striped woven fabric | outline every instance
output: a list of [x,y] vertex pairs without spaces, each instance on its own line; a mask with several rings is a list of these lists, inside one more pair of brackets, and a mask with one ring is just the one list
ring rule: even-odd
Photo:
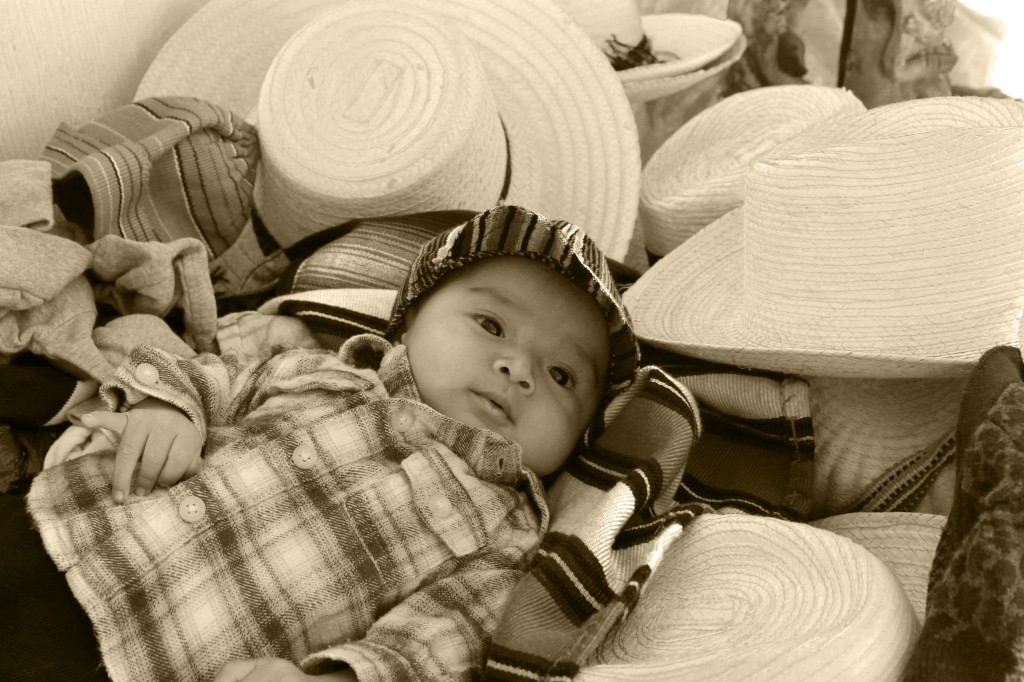
[[[167,242],[184,236],[200,239],[206,246],[211,258],[222,253],[236,241],[252,210],[252,189],[259,149],[255,128],[230,112],[214,104],[193,98],[170,97],[140,101],[115,109],[76,129],[62,123],[44,148],[43,158],[51,163],[57,187],[55,197],[63,210],[61,187],[76,174],[84,178],[90,191],[93,215],[68,215],[83,226],[92,227],[95,240],[110,233],[134,240]],[[71,205],[64,215],[78,213]]]
[[549,491],[551,524],[528,574],[518,583],[490,645],[483,678],[493,680],[570,680],[611,630],[636,602],[666,548],[690,520],[711,508],[698,503],[679,505],[674,500],[679,478],[702,427],[692,395],[663,371],[654,367],[643,367],[636,382],[610,404],[601,421],[606,428],[564,470]]
[[228,110],[206,101],[187,96],[144,99],[115,109],[79,127],[60,125],[44,149],[42,157],[51,163],[54,182],[54,198],[65,217],[90,231],[94,240],[110,234],[138,241],[170,242],[183,237],[197,238],[205,245],[210,262],[210,272],[218,298],[255,292],[272,287],[290,260],[254,213],[253,185],[260,154],[256,129]]
[[811,511],[815,445],[807,382],[798,377],[714,363],[678,355],[641,343],[643,363],[658,365],[692,391],[699,405],[705,433],[696,445],[677,493],[679,502],[700,501],[717,507],[730,506],[755,514],[793,520],[805,520]]

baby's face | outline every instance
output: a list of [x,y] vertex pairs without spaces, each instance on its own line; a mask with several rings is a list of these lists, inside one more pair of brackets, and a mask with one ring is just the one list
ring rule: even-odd
[[543,264],[521,257],[493,257],[454,272],[408,311],[402,341],[407,347],[411,370],[423,401],[436,410],[463,423],[500,433],[521,445],[525,465],[542,477],[561,467],[593,416],[605,389],[610,353],[607,326],[599,306],[584,290]]

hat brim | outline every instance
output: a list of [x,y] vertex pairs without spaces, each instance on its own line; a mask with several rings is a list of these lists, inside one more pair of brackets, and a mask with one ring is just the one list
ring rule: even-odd
[[671,54],[675,58],[622,70],[618,74],[621,82],[628,83],[644,80],[651,80],[688,73],[704,68],[732,49],[743,34],[741,25],[735,21],[696,14],[669,13],[644,15],[640,19],[645,36],[649,39],[650,49],[657,55]]
[[[473,42],[487,71],[509,139],[512,173],[507,200],[583,227],[608,257],[623,261],[628,250],[638,211],[640,160],[638,136],[630,105],[608,61],[566,14],[546,0],[519,0],[515,3],[480,2],[476,0],[418,0],[415,6],[433,11]],[[144,75],[135,98],[183,95],[209,100],[244,116],[255,110],[263,78],[277,53],[296,30],[345,0],[213,0],[189,19],[166,43]]]
[[893,679],[902,667],[919,629],[913,611],[891,571],[871,552],[844,537],[805,525],[776,519],[733,514],[698,516],[669,548],[636,605],[574,680],[668,680],[701,679],[709,680],[790,679],[798,680]]
[[947,519],[945,515],[908,512],[860,512],[837,515],[810,522],[811,526],[843,536],[861,545],[884,562],[901,585],[920,623],[924,624],[930,570],[938,542]]
[[851,348],[802,348],[759,337],[743,314],[744,308],[742,206],[729,212],[688,239],[644,273],[623,297],[634,324],[637,337],[660,348],[716,362],[793,374],[841,377],[883,378],[935,378],[968,375],[984,349],[967,349],[941,354],[919,353],[917,349],[893,347],[889,352]]
[[692,88],[710,78],[720,74],[730,67],[741,58],[747,47],[746,37],[742,34],[720,54],[700,67],[693,70],[683,71],[667,68],[672,63],[643,66],[617,72],[623,89],[631,102],[635,104],[662,98]]

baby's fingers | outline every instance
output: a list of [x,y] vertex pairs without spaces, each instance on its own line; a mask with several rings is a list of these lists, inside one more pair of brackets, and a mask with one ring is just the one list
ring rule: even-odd
[[121,440],[116,453],[113,477],[112,494],[114,501],[122,504],[127,498],[136,466],[142,456],[145,449],[148,433],[145,429],[133,427],[130,421],[121,435]]
[[149,431],[135,484],[135,494],[141,497],[147,495],[153,490],[158,478],[162,473],[169,461],[170,452],[174,437],[163,431],[154,429]]
[[190,439],[179,435],[172,444],[165,464],[157,480],[158,486],[169,487],[194,474],[198,471],[200,462],[200,447]]

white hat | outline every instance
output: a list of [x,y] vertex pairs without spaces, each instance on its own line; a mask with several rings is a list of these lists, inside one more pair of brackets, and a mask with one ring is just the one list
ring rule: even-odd
[[135,98],[187,94],[219,104],[246,116],[255,109],[262,151],[255,197],[257,209],[271,234],[284,246],[348,219],[458,208],[481,210],[495,205],[507,181],[507,200],[583,226],[607,256],[621,261],[627,252],[637,212],[640,162],[636,127],[629,104],[608,61],[563,13],[546,0],[387,0],[211,0],[171,37],[143,77]]
[[725,363],[807,375],[878,377],[946,377],[966,374],[984,351],[996,345],[1019,345],[1018,328],[1024,309],[1024,142],[1024,102],[951,96],[896,103],[826,122],[783,143],[753,164],[744,178],[744,204],[697,233],[642,275],[624,297],[641,339],[679,353]]
[[617,74],[631,102],[640,103],[659,98],[683,90],[709,74],[704,74],[698,79],[693,78],[695,73],[735,62],[741,55],[746,43],[740,24],[732,20],[678,12],[641,15],[637,0],[554,0],[587,34],[598,48],[612,59],[620,52],[638,47],[646,37],[648,44],[647,54],[658,61],[617,69]]
[[967,377],[936,378],[886,379],[814,376],[807,377],[809,406],[814,436],[813,517],[819,517],[849,511],[880,511],[898,508],[949,514],[955,486],[952,480],[955,446],[954,431]]
[[930,572],[936,548],[947,519],[947,515],[909,512],[861,512],[832,516],[809,523],[814,527],[832,532],[847,538],[862,546],[883,561],[896,578],[914,610],[915,616],[920,624],[924,623]]
[[652,254],[663,256],[699,230],[742,203],[742,177],[751,163],[783,141],[814,125],[832,118],[865,111],[865,107],[856,96],[845,89],[804,84],[761,87],[732,95],[702,111],[679,128],[655,152],[643,170],[641,190],[641,210],[646,248]]
[[633,610],[574,679],[582,681],[643,679],[647,682],[693,679],[728,682],[735,680],[897,680],[920,628],[913,609],[897,579],[883,561],[860,545],[837,534],[788,521],[735,514],[706,514],[695,519],[669,548]]

